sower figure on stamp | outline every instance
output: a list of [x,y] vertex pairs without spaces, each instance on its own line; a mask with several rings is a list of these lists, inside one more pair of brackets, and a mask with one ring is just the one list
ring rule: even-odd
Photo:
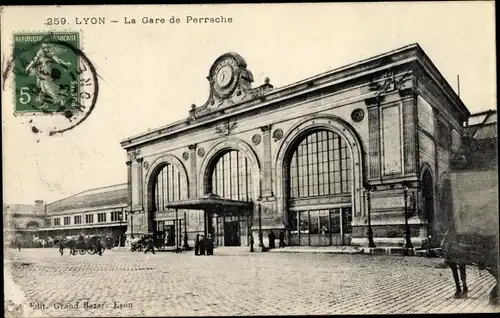
[[[57,82],[61,76],[60,71],[50,65],[56,63],[66,68],[72,63],[64,61],[57,56],[57,54],[62,53],[60,49],[54,45],[47,43],[42,43],[41,47],[34,58],[28,65],[25,70],[28,74],[36,76],[37,80],[37,84],[40,89],[40,94],[37,98],[41,101],[48,99],[52,103],[56,104],[59,103],[63,106],[67,93],[62,92],[60,87]],[[41,108],[48,108],[48,106],[44,101]]]
[[201,235],[197,234],[195,240],[195,255],[197,256],[199,255],[200,243],[200,236]]
[[275,241],[276,237],[274,233],[271,231],[268,236],[269,242],[269,248],[271,249],[275,248]]

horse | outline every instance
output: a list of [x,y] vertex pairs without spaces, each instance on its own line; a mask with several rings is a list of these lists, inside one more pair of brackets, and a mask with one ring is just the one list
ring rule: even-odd
[[[468,290],[466,279],[466,265],[471,265],[476,266],[481,270],[487,270],[497,281],[495,286],[490,293],[490,303],[496,305],[499,303],[498,291],[498,258],[496,237],[477,234],[459,234],[452,231],[447,231],[442,239],[441,246],[445,263],[452,271],[456,287],[454,298],[467,298]],[[459,280],[459,272],[462,283],[462,289]]]

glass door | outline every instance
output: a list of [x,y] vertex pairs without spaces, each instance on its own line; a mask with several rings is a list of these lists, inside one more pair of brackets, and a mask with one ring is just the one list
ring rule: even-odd
[[351,244],[352,232],[352,208],[350,207],[345,207],[347,208],[342,208],[342,245],[349,245]]
[[343,245],[342,239],[341,226],[341,221],[340,208],[333,208],[335,209],[330,209],[330,225],[331,241],[331,245]]

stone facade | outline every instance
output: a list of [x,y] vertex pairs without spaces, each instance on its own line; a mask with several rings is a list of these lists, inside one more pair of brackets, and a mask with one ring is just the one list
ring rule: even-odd
[[32,238],[32,236],[37,234],[37,230],[44,227],[46,215],[44,201],[38,199],[33,205],[21,204],[3,204],[3,213],[4,243],[8,244],[10,242],[15,239],[16,235],[25,238]]
[[[440,227],[439,190],[449,168],[449,163],[456,145],[451,141],[462,135],[463,125],[470,113],[417,43],[384,54],[315,76],[281,88],[274,88],[267,79],[263,85],[252,88],[253,77],[242,57],[234,53],[229,53],[217,58],[209,72],[210,96],[203,106],[192,105],[188,118],[125,140],[120,143],[128,155],[127,167],[131,205],[135,214],[129,220],[136,234],[154,231],[156,217],[161,214],[164,220],[188,218],[181,225],[191,240],[203,227],[203,211],[160,211],[155,207],[153,194],[157,172],[167,164],[172,165],[179,176],[179,200],[197,198],[207,195],[209,176],[219,156],[229,150],[236,150],[246,158],[250,168],[253,208],[248,225],[250,230],[256,233],[261,227],[266,247],[268,231],[287,230],[287,241],[290,237],[290,211],[294,209],[329,209],[337,207],[350,207],[352,215],[350,238],[347,244],[367,245],[367,219],[368,215],[366,189],[371,188],[371,221],[376,245],[403,245],[405,228],[403,181],[408,185],[407,207],[412,213],[408,220],[413,244],[418,247],[431,236],[432,243],[438,241]],[[334,132],[347,146],[350,160],[349,192],[345,195],[319,195],[301,198],[291,203],[289,186],[290,182],[289,165],[290,156],[296,149],[297,143],[310,133],[316,131]],[[241,237],[241,244],[246,244],[246,237]]]

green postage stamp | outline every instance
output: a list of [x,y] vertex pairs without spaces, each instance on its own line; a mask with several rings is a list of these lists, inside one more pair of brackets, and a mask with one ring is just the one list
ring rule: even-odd
[[13,59],[11,63],[14,76],[14,114],[17,116],[45,114],[62,116],[51,117],[50,121],[39,118],[35,126],[33,118],[29,122],[33,127],[33,132],[47,132],[51,135],[69,130],[75,127],[85,120],[91,113],[96,103],[98,92],[98,86],[97,73],[93,65],[81,49],[80,32],[33,32],[31,33],[14,33],[13,38]]
[[79,83],[81,74],[78,51],[80,44],[79,32],[67,32],[63,33],[32,33],[14,34],[15,102],[15,113],[34,113],[38,112],[53,113],[62,113],[73,110],[77,110],[80,106],[80,88]]

